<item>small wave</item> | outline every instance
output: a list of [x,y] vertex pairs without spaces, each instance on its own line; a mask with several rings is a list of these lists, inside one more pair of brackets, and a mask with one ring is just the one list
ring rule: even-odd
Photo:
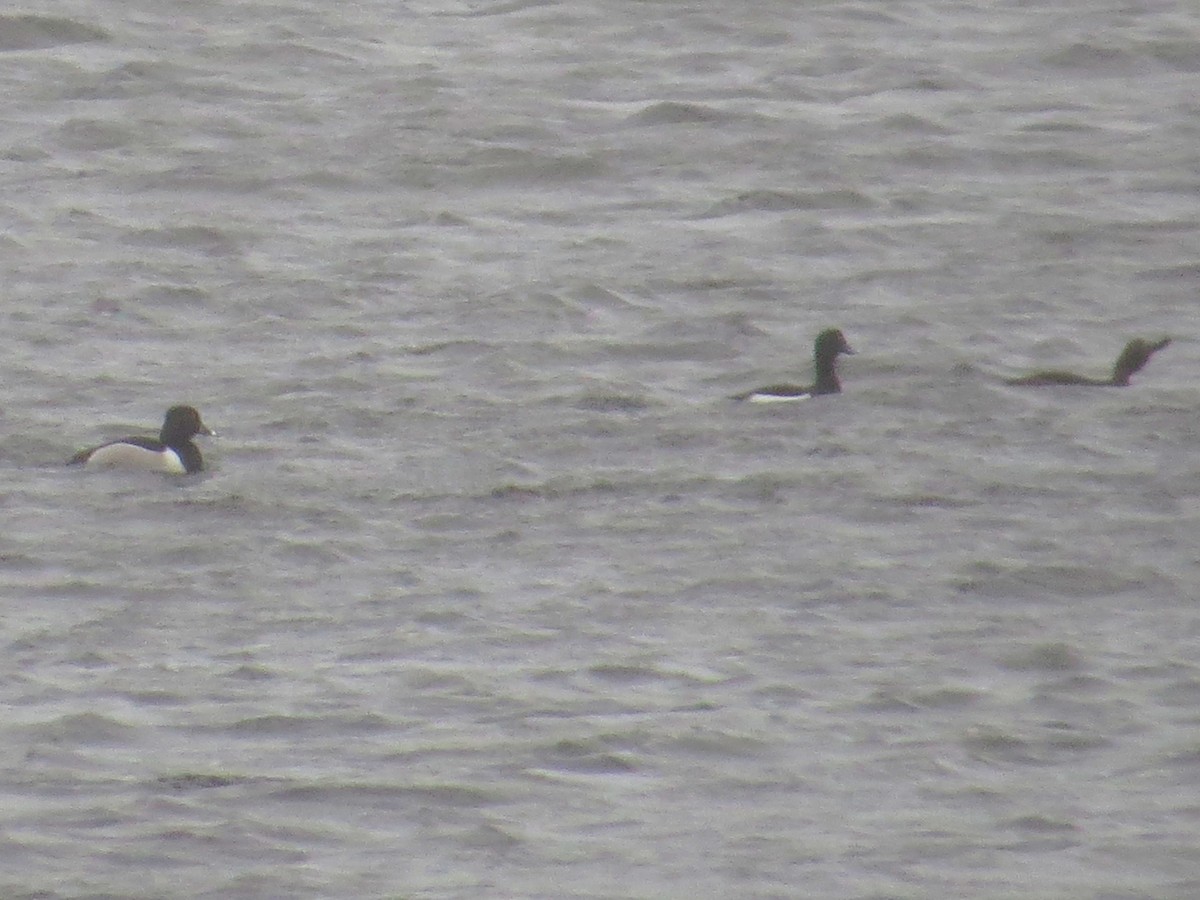
[[592,665],[588,670],[589,674],[603,680],[624,684],[650,681],[662,679],[662,674],[653,666],[611,663]]
[[1086,111],[1082,110],[1074,114],[1080,117],[1072,120],[1057,116],[1050,118],[1040,118],[1029,122],[1018,127],[1019,131],[1032,134],[1043,133],[1054,134],[1083,135],[1097,134],[1100,130],[1093,124],[1085,120]]
[[494,488],[487,496],[492,500],[511,500],[520,501],[557,499],[574,496],[584,496],[594,494],[608,494],[619,495],[632,489],[628,486],[622,487],[614,482],[602,479],[588,484],[548,483],[527,485],[509,484]]
[[649,125],[711,124],[735,121],[739,116],[707,105],[667,101],[653,104],[646,107],[629,117],[628,121],[635,124]]
[[239,720],[224,730],[260,735],[281,735],[331,732],[360,734],[387,731],[392,727],[392,723],[380,716],[373,714],[346,716],[296,716],[273,714]]
[[162,788],[180,792],[184,791],[226,787],[241,783],[246,780],[237,776],[228,775],[193,773],[177,773],[173,774],[161,775],[154,780],[154,784]]
[[87,100],[122,99],[155,95],[165,90],[176,92],[188,78],[190,70],[170,60],[134,60],[102,73],[82,80],[72,89],[68,91],[67,96]]
[[1069,598],[1093,598],[1146,589],[1146,573],[1126,573],[1107,568],[1102,565],[1039,565],[1019,563],[1000,563],[982,562],[972,566],[959,580],[959,587],[963,592],[988,596],[1028,596],[1048,593]]
[[119,148],[128,145],[134,138],[133,131],[121,123],[87,119],[71,119],[64,123],[59,130],[59,139],[62,145],[72,149],[88,151],[99,151]]
[[136,245],[198,252],[208,256],[231,257],[239,255],[241,251],[241,246],[236,238],[222,229],[198,225],[187,225],[162,228],[139,230],[126,237],[125,242]]
[[545,482],[528,484],[508,483],[497,486],[483,495],[475,495],[475,499],[490,503],[495,501],[516,502],[559,500],[580,497],[596,497],[627,498],[641,496],[669,500],[706,491],[719,482],[707,477],[669,479],[641,472],[635,473],[619,473],[593,478],[556,478]]
[[1051,148],[1042,150],[996,151],[989,155],[991,163],[1009,172],[1055,172],[1072,169],[1091,170],[1103,168],[1106,164],[1093,153],[1069,148]]
[[82,744],[87,745],[124,743],[136,729],[109,717],[93,713],[83,713],[63,716],[48,722],[33,726],[30,731],[35,740],[51,742],[57,744]]
[[405,800],[445,807],[466,808],[478,808],[494,804],[499,798],[496,793],[476,788],[450,784],[406,786],[378,783],[344,782],[285,786],[273,794],[274,799],[325,804],[342,802],[371,807],[392,809]]
[[472,161],[470,178],[477,184],[568,183],[605,177],[609,171],[609,164],[605,158],[599,155],[556,155],[524,150],[505,149],[501,151],[491,151],[484,156]]
[[1181,265],[1171,265],[1146,269],[1137,272],[1135,277],[1146,280],[1176,282],[1183,284],[1193,284],[1200,280],[1200,264],[1186,263]]
[[511,2],[490,5],[480,9],[472,9],[464,11],[443,11],[432,14],[436,16],[467,18],[478,18],[500,16],[523,12],[530,9],[536,9],[554,4],[557,0],[511,0]]
[[962,742],[969,755],[978,760],[994,764],[1007,765],[1011,764],[1048,765],[1075,758],[1080,754],[1109,746],[1110,740],[1101,735],[1055,723],[1049,724],[1018,733],[992,726],[978,726],[967,732]]
[[874,206],[873,200],[860,192],[852,190],[837,190],[806,192],[763,190],[755,190],[741,193],[719,201],[700,214],[699,218],[715,218],[752,212],[779,212],[799,210],[859,210]]
[[630,341],[609,347],[608,358],[615,360],[630,360],[646,362],[676,362],[683,361],[708,362],[732,359],[738,355],[736,350],[727,343],[717,340],[692,340],[683,339],[676,341],[664,340],[660,342],[652,341]]
[[1059,642],[1040,644],[1009,656],[1003,660],[1003,667],[1017,671],[1069,672],[1083,668],[1083,660],[1069,645]]
[[463,845],[471,848],[495,851],[507,850],[521,844],[522,840],[508,831],[493,825],[485,823],[474,829],[460,835],[458,839]]
[[1200,72],[1200,44],[1193,38],[1178,40],[1157,40],[1149,42],[1141,48],[1143,52],[1175,71],[1191,73]]
[[481,341],[462,339],[452,339],[435,341],[423,344],[414,344],[403,348],[403,352],[411,356],[440,356],[444,355],[460,359],[472,359],[492,350],[492,346]]
[[1078,827],[1070,822],[1050,818],[1040,815],[1028,815],[1015,818],[1002,823],[1002,827],[1023,831],[1028,831],[1038,833],[1056,833],[1077,831]]
[[543,766],[543,770],[588,775],[629,774],[637,771],[638,767],[624,755],[615,753],[603,746],[601,742],[586,740],[561,740],[552,748],[551,759]]
[[755,758],[768,749],[768,742],[754,736],[724,730],[711,730],[706,732],[685,734],[669,743],[682,754],[691,757],[746,758]]
[[1060,49],[1044,57],[1044,62],[1053,67],[1102,75],[1118,76],[1132,73],[1139,68],[1137,55],[1123,48],[1119,48],[1106,43],[1077,42]]
[[889,687],[874,691],[862,704],[863,708],[875,712],[914,712],[925,709],[945,709],[956,710],[969,707],[977,703],[983,695],[980,691],[964,687],[951,687],[921,691],[913,691]]
[[72,44],[102,41],[109,39],[109,34],[102,29],[67,19],[29,15],[0,16],[0,52],[42,49]]
[[980,505],[980,501],[972,498],[962,498],[933,493],[918,492],[888,496],[883,498],[883,502],[908,509],[959,509],[975,507]]
[[925,135],[943,135],[953,133],[950,129],[925,116],[921,116],[910,113],[900,113],[885,118],[881,124],[882,128],[889,132],[895,132]]
[[[1200,706],[1200,680],[1189,676],[1174,680],[1154,693],[1155,699],[1166,707],[1185,708],[1189,709]],[[1199,747],[1196,754],[1200,754]]]
[[225,677],[247,681],[260,681],[272,679],[276,677],[274,673],[264,665],[258,664],[245,663],[225,673]]
[[577,409],[595,412],[618,413],[628,413],[641,412],[650,407],[649,401],[642,397],[612,393],[597,392],[586,394],[578,399],[574,404]]

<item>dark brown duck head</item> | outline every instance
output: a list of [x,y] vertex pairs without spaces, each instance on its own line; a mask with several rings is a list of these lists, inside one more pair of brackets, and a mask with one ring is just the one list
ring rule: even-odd
[[839,354],[854,354],[842,331],[836,328],[831,328],[823,331],[818,335],[814,343],[814,353],[816,376],[816,382],[813,389],[814,394],[840,393],[840,383],[837,379],[835,361]]
[[1170,342],[1170,338],[1164,338],[1154,343],[1137,338],[1130,341],[1116,361],[1111,381],[1114,386],[1128,386],[1131,376],[1141,370],[1155,352],[1167,346]]
[[169,408],[165,416],[164,423],[160,432],[160,442],[169,447],[174,447],[190,440],[197,435],[215,436],[214,432],[204,425],[197,410],[192,406],[179,405]]

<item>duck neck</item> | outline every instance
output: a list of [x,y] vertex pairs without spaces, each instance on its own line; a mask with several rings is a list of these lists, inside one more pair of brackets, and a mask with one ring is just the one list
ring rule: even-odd
[[816,361],[816,378],[814,389],[814,394],[840,393],[840,385],[835,368],[836,356],[825,357],[817,356]]
[[199,471],[203,468],[203,463],[202,456],[198,447],[191,440],[186,440],[171,447],[180,458],[187,473],[193,473]]

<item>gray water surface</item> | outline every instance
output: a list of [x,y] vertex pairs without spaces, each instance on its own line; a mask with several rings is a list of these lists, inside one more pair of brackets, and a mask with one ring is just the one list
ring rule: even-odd
[[[1142,898],[1190,900],[1200,894],[1200,705],[1196,305],[1200,274],[1200,14],[1181,3],[584,3],[64,2],[1,14],[0,610],[3,614],[0,749],[0,894],[7,898]],[[81,471],[61,465],[78,447],[157,427],[167,405],[193,402],[222,437],[203,441],[209,471],[184,480]],[[757,383],[810,379],[813,336],[838,325],[859,352],[841,360],[843,395],[763,408],[727,400]],[[1004,377],[1044,366],[1104,375],[1128,338],[1174,336],[1128,389],[1013,389]]]

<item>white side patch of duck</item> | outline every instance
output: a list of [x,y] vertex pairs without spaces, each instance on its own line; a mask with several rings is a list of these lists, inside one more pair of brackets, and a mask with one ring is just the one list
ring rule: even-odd
[[169,448],[158,451],[126,443],[117,442],[99,447],[88,456],[85,464],[87,468],[113,468],[136,469],[179,475],[186,473],[186,469],[177,453]]
[[770,403],[793,402],[811,399],[812,393],[805,393],[790,395],[763,393],[753,393],[747,398],[750,403]]

